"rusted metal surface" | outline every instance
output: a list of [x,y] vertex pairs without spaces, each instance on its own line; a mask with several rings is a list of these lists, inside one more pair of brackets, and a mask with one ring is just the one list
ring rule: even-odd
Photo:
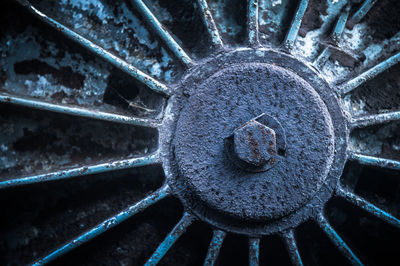
[[256,168],[261,167],[268,163],[276,160],[277,151],[276,144],[276,135],[274,130],[254,120],[251,120],[243,125],[239,128],[235,129],[233,135],[233,147],[234,155],[241,161],[247,164]]
[[[297,209],[299,216],[281,226],[299,222],[304,218],[302,208],[318,209],[321,205],[304,204],[318,192],[330,194],[320,187],[325,183],[335,183],[340,175],[346,154],[346,150],[341,150],[347,141],[345,116],[340,111],[335,94],[331,94],[329,89],[314,79],[303,80],[311,69],[303,68],[298,62],[269,50],[254,52],[249,49],[220,56],[196,70],[184,81],[192,85],[187,87],[183,83],[183,94],[170,112],[183,108],[178,117],[163,129],[163,136],[176,127],[171,146],[166,146],[162,153],[169,154],[174,151],[174,159],[166,169],[167,174],[180,197],[205,220],[233,230],[244,232],[249,228],[256,228],[259,233],[283,229],[276,225],[266,228],[262,221],[284,216]],[[275,166],[265,172],[250,173],[235,165],[225,153],[225,141],[238,127],[263,113],[268,113],[264,120],[279,121],[274,127],[286,133],[286,140],[280,133],[281,145],[285,149]],[[337,157],[333,157],[334,143],[337,143]],[[218,69],[222,61],[226,68]],[[292,73],[303,73],[301,78]],[[327,107],[319,97],[323,97]],[[268,65],[272,61],[276,65]],[[310,83],[317,86],[311,88]],[[287,72],[284,67],[292,70]],[[331,139],[335,135],[336,140]]]
[[[81,264],[136,264],[155,265],[163,259],[170,265],[191,265],[203,260],[208,245],[205,265],[214,265],[231,233],[246,236],[244,256],[250,265],[263,264],[261,240],[274,234],[282,238],[292,263],[298,265],[312,261],[319,255],[303,256],[304,242],[298,247],[297,232],[311,219],[352,264],[361,264],[365,257],[377,265],[373,252],[360,252],[326,217],[328,201],[338,196],[357,208],[398,228],[400,223],[387,207],[377,197],[372,200],[358,196],[363,166],[375,169],[389,168],[383,174],[400,170],[399,139],[399,71],[400,27],[398,15],[399,1],[291,0],[197,0],[118,0],[6,1],[0,4],[0,94],[0,174],[0,185],[7,201],[3,209],[7,214],[0,228],[14,228],[0,237],[1,264],[47,263],[62,256],[71,265],[75,254]],[[82,182],[81,192],[94,177],[116,176],[127,171],[142,181],[148,176],[165,175],[161,189],[149,196],[145,194],[106,201],[100,208],[85,207],[81,217],[95,216],[90,222],[63,235],[74,221],[81,221],[68,206],[68,213],[59,215],[64,207],[75,203],[62,195],[65,185]],[[112,253],[103,252],[96,245],[107,239],[105,232],[169,195],[173,195],[182,205],[183,217],[180,221],[155,217],[153,209],[136,216],[138,225],[147,219],[155,219],[164,228],[162,232],[149,227],[134,237],[136,244],[124,245],[126,257],[114,244]],[[25,206],[7,199],[13,191],[22,193],[33,189],[30,206],[34,205],[35,214],[13,212],[13,206]],[[203,239],[204,250],[191,253],[182,245],[193,234],[192,227]],[[167,202],[165,212],[178,217],[182,208]],[[186,232],[195,220],[212,228],[212,237],[194,225]],[[46,230],[39,230],[24,220],[23,227],[14,215],[21,215]],[[96,241],[81,247],[69,258],[67,252],[96,237]],[[234,256],[229,254],[229,265],[235,264]],[[87,249],[101,256],[87,256]],[[53,244],[67,241],[56,250]],[[109,219],[105,213],[118,213]],[[131,206],[121,212],[120,206]],[[110,185],[119,181],[111,179]]]

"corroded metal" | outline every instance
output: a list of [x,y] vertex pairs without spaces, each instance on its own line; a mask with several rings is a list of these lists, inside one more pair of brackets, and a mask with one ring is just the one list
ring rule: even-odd
[[212,239],[211,240],[206,257],[203,265],[206,266],[213,266],[215,263],[218,257],[220,249],[223,243],[223,241],[227,233],[221,230],[214,230]]
[[228,155],[232,152],[239,166],[251,171],[260,169],[262,171],[267,163],[272,166],[277,161],[276,156],[277,156],[276,135],[274,130],[254,120],[252,120],[242,125],[240,128],[235,129],[232,136],[227,139],[234,143],[227,143],[234,148],[230,150],[228,148]]
[[109,218],[76,238],[70,241],[66,244],[49,254],[33,263],[36,266],[46,264],[52,261],[62,255],[68,252],[101,234],[133,216],[159,201],[170,195],[170,189],[168,185],[164,185],[164,186],[152,194],[133,205],[122,211],[114,216]]
[[[160,115],[149,115],[153,110],[142,103],[139,96],[133,101],[113,87],[110,91],[127,106],[139,106],[142,111],[138,116],[101,107],[89,110],[84,103],[75,104],[26,97],[0,92],[0,102],[35,109],[99,120],[150,128],[159,131],[158,148],[156,152],[128,158],[69,168],[0,181],[0,188],[5,188],[156,164],[162,164],[166,177],[165,185],[159,190],[72,240],[34,263],[38,265],[47,263],[92,239],[169,195],[175,195],[184,205],[184,215],[151,256],[145,265],[156,265],[192,223],[198,219],[211,225],[214,233],[203,265],[214,265],[226,234],[237,233],[249,236],[249,265],[259,265],[261,237],[277,233],[283,237],[292,263],[296,265],[303,265],[293,229],[312,218],[351,263],[361,265],[361,261],[350,247],[328,222],[323,213],[325,205],[333,193],[400,229],[400,220],[338,184],[347,159],[369,166],[400,170],[400,161],[354,153],[347,146],[351,130],[400,120],[399,111],[370,115],[360,112],[359,116],[350,117],[344,110],[351,92],[400,62],[400,53],[384,52],[391,57],[373,66],[369,59],[359,64],[370,69],[354,76],[355,62],[361,58],[353,55],[366,47],[358,35],[366,26],[357,25],[378,0],[366,0],[356,11],[353,4],[361,1],[328,1],[326,10],[317,12],[324,21],[317,29],[305,30],[303,24],[310,24],[307,17],[318,4],[307,0],[298,0],[292,11],[289,1],[268,1],[250,0],[243,6],[246,14],[239,20],[233,17],[240,13],[240,7],[229,8],[225,1],[194,0],[193,6],[205,26],[206,37],[192,41],[192,47],[186,45],[181,38],[189,32],[184,31],[176,35],[168,25],[162,25],[173,20],[170,9],[162,7],[158,14],[152,11],[162,5],[156,1],[153,8],[147,1],[133,0],[122,8],[132,7],[144,21],[143,26],[135,15],[130,15],[128,24],[134,29],[135,41],[149,49],[133,60],[129,53],[138,48],[121,47],[121,40],[106,42],[101,34],[92,34],[95,30],[110,33],[110,28],[93,27],[84,21],[77,25],[70,24],[41,10],[44,5],[16,0],[38,19],[74,41],[100,59],[127,74],[139,84],[134,94],[143,94],[142,85],[153,91],[155,96],[144,95],[143,99],[163,97]],[[94,17],[102,23],[110,23],[100,1],[93,6],[77,1],[69,4],[75,10],[82,8],[83,13],[72,13],[72,21],[86,13],[92,16],[91,9],[102,9]],[[141,62],[158,47],[164,64]],[[365,55],[376,57],[376,49],[389,45],[386,40],[378,45],[374,43],[365,49]],[[47,65],[48,70],[59,71],[59,62],[44,63],[36,59],[28,62],[32,65]],[[102,73],[97,69],[93,70],[105,85],[111,68],[103,66]],[[15,60],[4,72],[14,77],[19,68]],[[172,52],[178,60],[175,68],[170,66],[171,59],[166,51]],[[85,78],[72,72],[79,88]],[[321,41],[326,35],[328,29],[331,34],[327,42]],[[196,42],[210,46],[195,49]],[[49,96],[42,88],[34,93]],[[115,21],[116,24],[124,24],[122,32],[127,30],[123,21]],[[167,49],[158,46],[159,37]],[[149,32],[154,33],[158,38],[149,38]],[[144,23],[153,31],[144,30]],[[395,35],[390,41],[399,42]],[[20,71],[24,76],[30,71]],[[38,73],[39,80],[46,80]],[[27,81],[24,86],[33,86]]]
[[366,211],[384,220],[389,223],[398,228],[400,228],[400,220],[396,218],[387,212],[381,209],[362,198],[358,196],[344,188],[340,187],[339,187],[336,192],[338,196],[342,197],[352,203]]
[[357,23],[361,21],[362,19],[374,5],[378,0],[365,0],[363,4],[361,6],[353,15],[349,21],[349,26],[352,27]]
[[114,122],[133,125],[137,126],[154,127],[159,126],[159,123],[151,119],[146,119],[124,115],[97,110],[95,111],[80,107],[57,104],[51,103],[38,99],[29,98],[11,95],[7,93],[0,93],[0,102],[13,104],[31,108],[36,109],[55,112],[60,113],[88,118]]
[[22,177],[16,177],[8,179],[9,180],[0,181],[0,189],[4,188],[11,187],[19,186],[28,184],[39,183],[57,180],[67,179],[82,176],[113,171],[123,169],[128,169],[132,168],[160,163],[158,152],[150,155],[137,158],[123,159],[113,161],[109,162],[100,163],[95,165],[89,165],[77,167],[72,167],[68,169],[62,169],[55,172],[34,175],[30,176]]
[[356,77],[348,81],[339,87],[339,93],[343,95],[346,94],[359,87],[366,82],[372,79],[378,75],[396,64],[400,62],[400,52],[399,52],[373,67],[364,72]]
[[158,247],[149,259],[145,264],[145,266],[150,266],[158,264],[158,263],[165,255],[172,246],[178,239],[187,229],[196,219],[194,216],[186,212],[185,212],[182,218],[181,219]]
[[259,0],[252,0],[248,1],[248,21],[247,25],[248,41],[250,46],[257,46],[259,43],[259,35],[258,37],[259,31],[258,27],[259,7]]
[[249,238],[249,266],[257,266],[259,265],[260,255],[260,239],[258,238]]
[[396,170],[400,170],[400,161],[383,158],[372,156],[364,155],[356,153],[351,152],[351,153],[348,159],[357,161],[361,164],[370,166],[374,166],[379,167],[392,169]]
[[357,265],[364,265],[361,261],[356,255],[353,251],[342,238],[335,230],[330,224],[323,214],[322,213],[318,216],[317,220],[320,227],[323,231],[330,239],[342,253],[352,264]]
[[[161,132],[167,139],[163,140],[161,154],[174,154],[173,160],[166,158],[164,166],[167,177],[186,206],[200,216],[203,220],[235,232],[246,232],[250,228],[261,234],[269,234],[284,227],[302,222],[311,210],[320,208],[321,199],[329,196],[341,173],[346,154],[343,149],[347,140],[346,118],[340,111],[335,94],[321,83],[317,83],[313,71],[283,54],[268,50],[253,51],[249,49],[233,52],[219,56],[214,60],[198,67],[187,77],[182,85],[184,97],[174,98]],[[256,121],[275,124],[274,132],[286,132],[286,141],[283,133],[277,134],[277,146],[282,148],[280,159],[272,168],[265,172],[247,172],[236,166],[226,153],[226,140],[239,126],[265,112],[268,116],[260,116]],[[268,227],[264,222],[281,218],[290,213],[291,219],[281,220],[285,225]],[[333,143],[337,143],[336,156],[333,156]],[[174,116],[175,110],[181,110],[179,116]],[[303,185],[296,186],[300,179]],[[302,77],[296,76],[293,72],[299,73]],[[168,141],[169,135],[172,139],[170,145]],[[310,201],[315,196],[316,202]]]
[[307,8],[309,0],[301,0],[298,5],[295,15],[293,19],[289,30],[285,38],[284,43],[285,48],[289,50],[293,49],[294,45],[294,43],[298,34],[302,20]]
[[37,17],[67,36],[69,38],[77,42],[108,62],[117,67],[121,69],[127,73],[145,84],[151,89],[157,92],[163,93],[167,95],[170,95],[169,89],[167,86],[161,83],[135,67],[101,47],[97,45],[89,40],[78,34],[74,31],[65,26],[53,19],[47,16],[34,7],[29,1],[25,0],[17,0],[24,6]]
[[351,127],[354,128],[361,128],[376,125],[387,123],[400,120],[400,111],[395,111],[397,112],[390,112],[372,115],[368,115],[352,118],[350,122],[351,122]]
[[284,238],[286,249],[287,249],[291,260],[293,265],[297,265],[300,266],[304,265],[301,258],[300,254],[295,237],[293,228],[287,231],[282,233],[283,238]]
[[191,65],[192,61],[191,59],[184,50],[175,40],[153,14],[142,0],[132,0],[132,4],[136,7],[145,18],[146,22],[148,22],[153,29],[167,45],[176,56],[186,65]]

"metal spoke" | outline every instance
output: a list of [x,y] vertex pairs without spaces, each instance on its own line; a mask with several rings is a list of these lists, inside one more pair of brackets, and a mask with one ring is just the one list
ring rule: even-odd
[[392,169],[396,170],[400,170],[400,161],[399,161],[388,159],[377,157],[369,156],[356,153],[351,153],[349,157],[349,160],[354,160],[364,165],[373,166],[379,167]]
[[210,243],[206,257],[204,262],[204,266],[213,266],[215,263],[219,254],[219,252],[226,234],[224,231],[220,230],[214,230],[213,232],[213,236]]
[[69,252],[75,248],[85,243],[108,230],[108,229],[112,228],[131,217],[140,212],[164,198],[172,194],[171,193],[169,186],[165,185],[164,186],[152,194],[133,205],[122,211],[116,215],[109,218],[78,237],[74,239],[48,255],[40,259],[33,263],[33,265],[41,265],[46,264],[63,255]]
[[[332,33],[332,40],[337,44],[339,41],[341,37],[348,19],[350,10],[350,6],[349,5],[345,7],[344,12],[341,13],[335,25],[335,27]],[[325,47],[318,57],[314,60],[313,65],[318,69],[322,66],[324,65],[331,55],[330,49],[329,47]]]
[[115,114],[97,110],[91,110],[81,107],[50,103],[39,99],[32,98],[28,98],[12,95],[6,93],[0,92],[0,102],[13,104],[26,107],[48,111],[71,115],[76,116],[101,120],[134,125],[138,126],[151,127],[155,128],[159,125],[154,120],[148,119],[140,118],[117,114]]
[[174,39],[161,23],[158,20],[150,10],[144,3],[142,0],[131,0],[132,3],[145,19],[146,21],[158,35],[166,44],[169,48],[182,63],[188,66],[192,64],[192,60],[186,53],[183,49]]
[[184,213],[183,217],[182,218],[178,223],[166,237],[164,240],[158,247],[146,263],[145,266],[156,265],[165,255],[168,251],[179,238],[196,219],[195,216],[192,215],[188,213]]
[[222,48],[223,47],[223,43],[215,23],[207,3],[207,0],[198,0],[198,3],[200,7],[202,15],[203,20],[208,31],[211,37],[211,40],[214,46]]
[[354,26],[356,24],[364,17],[377,1],[378,0],[365,0],[365,1],[362,5],[354,14],[351,18],[349,22],[350,22],[350,24]]
[[348,19],[350,11],[350,5],[347,5],[344,9],[344,10],[340,15],[337,21],[334,29],[332,34],[332,38],[335,43],[338,43],[341,37]]
[[394,55],[382,62],[373,67],[361,74],[342,85],[341,85],[339,89],[339,93],[342,95],[346,94],[357,88],[366,82],[370,80],[399,62],[400,62],[400,52],[398,52],[398,53]]
[[336,192],[337,195],[347,200],[357,206],[361,208],[371,214],[389,223],[398,228],[400,228],[400,220],[391,215],[385,211],[377,207],[371,203],[366,200],[347,190],[343,188],[339,187]]
[[293,230],[289,230],[289,231],[283,233],[283,235],[288,252],[293,265],[303,265],[302,259],[301,259],[298,247],[297,246],[296,239],[295,239]]
[[259,256],[260,242],[260,238],[249,238],[249,265],[252,266],[258,266],[259,264]]
[[148,86],[151,90],[167,95],[171,95],[170,91],[167,86],[161,83],[155,79],[136,68],[122,59],[116,56],[77,33],[53,19],[47,16],[38,10],[31,4],[26,0],[16,0],[24,6],[33,14],[41,20],[53,27],[68,37],[102,58],[116,67],[122,70],[141,82]]
[[357,265],[364,265],[361,261],[350,248],[347,244],[339,235],[329,223],[322,213],[318,216],[317,221],[320,227],[324,232],[336,246],[342,253],[352,264]]
[[292,21],[290,28],[288,32],[284,41],[284,45],[287,50],[289,50],[293,49],[295,41],[297,37],[302,21],[304,15],[306,11],[308,4],[309,0],[300,0],[300,2],[298,6],[293,20]]
[[0,181],[0,189],[9,187],[13,187],[30,184],[71,178],[75,177],[106,172],[137,167],[155,164],[160,162],[158,153],[153,153],[153,154],[141,157],[128,159],[123,159],[94,165],[77,167],[44,174],[35,175],[24,177]]
[[397,112],[392,112],[380,114],[358,117],[351,120],[351,127],[354,128],[359,128],[371,126],[385,123],[395,121],[399,121],[400,119],[400,111],[395,111]]
[[315,60],[313,61],[313,65],[315,68],[320,69],[326,62],[330,57],[331,55],[331,51],[330,53],[329,47],[325,47]]
[[248,30],[247,28],[248,34],[248,40],[250,45],[253,46],[257,46],[259,43],[259,29],[258,20],[259,0],[249,0],[248,11]]

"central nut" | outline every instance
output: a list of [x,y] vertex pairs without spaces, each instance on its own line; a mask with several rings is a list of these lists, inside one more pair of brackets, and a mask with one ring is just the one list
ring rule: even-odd
[[277,155],[276,135],[274,130],[260,123],[255,120],[251,120],[244,124],[239,128],[236,129],[233,134],[233,150],[237,158],[244,163],[249,166],[257,167],[258,168],[263,166],[269,162],[274,161]]

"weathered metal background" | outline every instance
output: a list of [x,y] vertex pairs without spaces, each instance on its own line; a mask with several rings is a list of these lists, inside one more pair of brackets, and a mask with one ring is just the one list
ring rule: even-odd
[[[216,261],[218,265],[295,264],[316,265],[369,264],[398,265],[398,246],[393,244],[400,236],[400,182],[400,3],[396,0],[147,0],[100,0],[24,1],[2,0],[0,4],[0,245],[0,265],[16,265],[54,261],[58,265],[141,265],[145,263],[165,265],[211,265]],[[292,166],[307,172],[298,187],[318,186],[323,169],[316,180],[306,179],[334,159],[312,152],[321,147],[336,151],[340,141],[316,137],[317,131],[307,132],[314,137],[310,143],[299,133],[307,131],[315,116],[328,135],[332,130],[322,109],[314,113],[310,102],[281,103],[283,112],[274,114],[268,107],[273,102],[254,103],[244,87],[242,96],[219,72],[219,80],[200,85],[204,80],[236,60],[238,64],[267,56],[263,49],[284,54],[315,72],[315,77],[307,77],[307,82],[323,80],[336,92],[349,123],[339,128],[350,128],[348,161],[335,195],[325,204],[331,193],[326,192],[313,206],[324,207],[324,212],[297,226],[308,213],[274,227],[261,229],[251,221],[285,215],[313,193],[295,188],[284,193],[281,187],[298,182],[277,181],[268,196],[273,200],[268,204],[258,204],[265,189],[257,185],[255,190],[247,189],[245,181],[241,190],[229,191],[227,181],[242,170],[227,176],[224,167],[214,168],[213,149],[207,149],[208,156],[195,153],[207,143],[217,149],[243,123],[267,111],[286,129],[285,144],[280,143],[282,132],[276,126],[277,157],[283,156],[282,146],[290,151],[309,149],[305,156],[318,165]],[[288,133],[291,123],[282,121],[297,104],[308,107],[309,114]],[[262,169],[247,169],[247,178],[280,172],[278,161]],[[165,164],[175,160],[180,162],[178,174],[188,179],[164,183],[165,177],[173,174]],[[229,116],[219,114],[244,105],[242,99],[252,111]],[[262,88],[271,79],[243,81],[244,86]],[[193,202],[187,195],[190,186],[203,186]],[[209,211],[202,204],[219,200],[218,212]],[[228,101],[219,100],[221,93],[212,94],[214,88],[222,87]],[[213,171],[223,173],[216,179],[204,184]],[[243,58],[228,59],[236,51],[243,51]],[[171,142],[178,145],[173,153],[164,147]],[[286,137],[292,144],[294,139],[301,140],[297,146],[287,146]],[[234,218],[219,218],[222,209]],[[177,139],[171,140],[177,118]],[[287,92],[286,98],[297,98],[295,93]],[[253,47],[254,53],[246,52],[244,47]],[[235,76],[249,78],[240,71]],[[332,177],[341,173],[339,165]],[[195,96],[199,87],[204,95]]]

